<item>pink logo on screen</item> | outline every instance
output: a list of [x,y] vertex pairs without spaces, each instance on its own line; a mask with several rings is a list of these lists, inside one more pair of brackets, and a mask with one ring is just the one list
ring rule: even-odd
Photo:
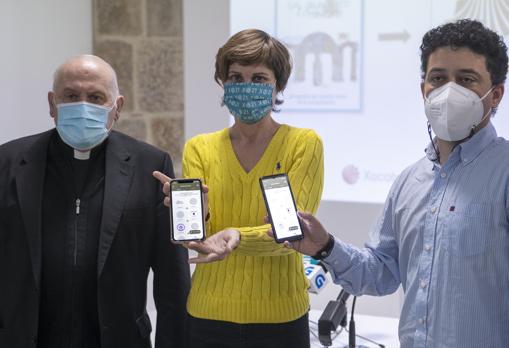
[[357,183],[359,179],[360,175],[360,172],[358,168],[353,165],[347,165],[347,166],[343,168],[342,173],[343,180],[347,183],[351,185],[353,185]]

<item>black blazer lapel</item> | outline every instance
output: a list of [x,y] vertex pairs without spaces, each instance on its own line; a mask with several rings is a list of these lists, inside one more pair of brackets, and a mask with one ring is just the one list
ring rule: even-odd
[[109,136],[106,153],[104,195],[98,254],[98,279],[102,272],[118,227],[129,190],[133,174],[133,165],[129,162],[130,154],[122,145],[120,140],[116,135],[114,131]]
[[40,284],[41,262],[41,209],[47,154],[48,143],[55,130],[52,130],[41,134],[41,136],[22,156],[16,172],[16,186],[21,214],[24,224],[29,247],[35,283],[38,290]]

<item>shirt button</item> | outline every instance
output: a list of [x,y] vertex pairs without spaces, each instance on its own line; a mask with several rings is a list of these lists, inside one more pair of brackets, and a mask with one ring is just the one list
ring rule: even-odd
[[431,213],[433,213],[433,215],[436,211],[437,210],[436,207],[432,207],[431,209]]
[[428,252],[432,249],[431,245],[427,244],[424,246],[425,251],[429,251]]
[[419,324],[422,324],[420,325],[424,324],[424,319],[421,318],[418,320]]
[[420,287],[424,289],[425,287],[426,289],[427,283],[425,281],[421,281],[420,286]]
[[443,178],[444,178],[448,175],[444,172],[443,172],[439,175]]

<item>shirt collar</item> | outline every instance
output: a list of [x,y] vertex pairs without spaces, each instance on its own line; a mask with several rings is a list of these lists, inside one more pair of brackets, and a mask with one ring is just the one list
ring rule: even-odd
[[425,151],[425,154],[429,161],[434,162],[438,162],[438,156],[436,150],[434,149],[438,147],[436,137],[434,137],[428,144],[424,151]]
[[[497,133],[495,128],[490,121],[487,125],[476,133],[469,139],[457,145],[453,152],[458,152],[462,163],[466,164],[470,162],[478,156],[491,142],[497,138]],[[425,149],[426,157],[434,164],[438,165],[438,157],[434,147],[438,147],[436,137],[434,137],[432,142],[429,143]]]
[[458,145],[459,149],[459,153],[462,163],[466,164],[470,162],[476,158],[491,142],[497,138],[497,134],[494,126],[489,122],[485,127],[480,130],[469,139],[466,141]]

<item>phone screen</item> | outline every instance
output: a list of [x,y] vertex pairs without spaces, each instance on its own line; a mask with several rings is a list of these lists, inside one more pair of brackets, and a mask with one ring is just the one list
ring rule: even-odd
[[272,176],[264,177],[260,179],[267,207],[275,234],[276,241],[281,242],[285,240],[294,240],[299,239],[303,236],[297,214],[293,197],[287,176],[284,174]]
[[202,192],[200,180],[193,179],[187,180],[174,180],[170,182],[171,205],[172,227],[172,239],[176,241],[183,241],[200,240],[204,238],[204,225],[202,201]]

